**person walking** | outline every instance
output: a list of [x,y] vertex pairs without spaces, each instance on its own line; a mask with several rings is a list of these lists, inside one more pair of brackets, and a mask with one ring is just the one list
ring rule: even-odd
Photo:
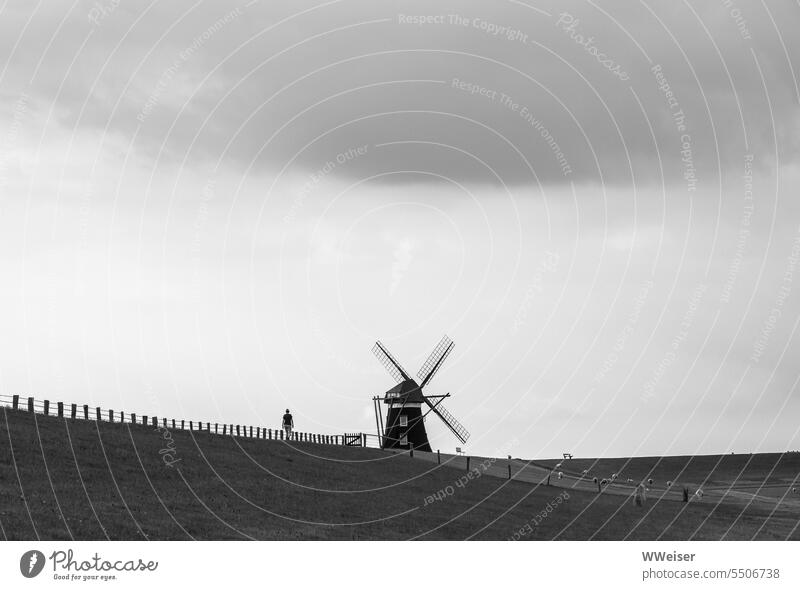
[[293,417],[288,408],[287,408],[282,421],[284,432],[285,430],[286,438],[287,440],[291,440],[292,432],[294,426],[293,421]]

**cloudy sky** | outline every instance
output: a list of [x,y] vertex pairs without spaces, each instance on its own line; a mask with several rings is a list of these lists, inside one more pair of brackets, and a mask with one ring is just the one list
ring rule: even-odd
[[[799,118],[800,10],[795,2],[373,2],[139,2],[112,0],[37,3],[11,0],[0,11],[0,326],[0,391],[172,417],[276,426],[285,407],[291,407],[298,429],[318,432],[375,431],[370,398],[394,384],[369,351],[378,338],[414,373],[443,333],[457,346],[427,393],[452,392],[448,407],[474,435],[466,448],[476,454],[613,456],[800,449],[800,287]],[[450,451],[457,443],[439,423],[427,422],[433,446]]]

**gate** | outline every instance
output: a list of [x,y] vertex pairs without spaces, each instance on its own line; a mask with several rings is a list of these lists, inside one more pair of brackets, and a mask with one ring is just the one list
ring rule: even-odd
[[363,438],[361,433],[345,433],[343,436],[345,446],[363,446]]

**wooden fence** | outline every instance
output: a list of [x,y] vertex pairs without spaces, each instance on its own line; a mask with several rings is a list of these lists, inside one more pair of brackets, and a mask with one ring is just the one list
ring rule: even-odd
[[274,429],[256,426],[168,418],[152,416],[70,403],[58,402],[54,404],[49,400],[36,400],[32,397],[10,396],[0,394],[0,403],[16,411],[22,411],[72,420],[87,420],[123,424],[147,426],[175,430],[186,430],[192,432],[234,437],[268,440],[287,440],[317,444],[370,447],[376,446],[377,439],[375,435],[370,436],[363,433],[331,434],[320,434],[292,431],[291,438],[287,438],[284,430],[280,428]]

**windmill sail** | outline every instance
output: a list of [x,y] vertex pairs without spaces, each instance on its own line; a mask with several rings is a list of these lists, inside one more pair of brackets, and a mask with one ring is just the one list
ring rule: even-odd
[[436,346],[417,374],[421,388],[425,386],[439,369],[455,345],[450,338],[445,335]]
[[453,433],[462,443],[466,443],[470,436],[470,434],[441,403],[432,404],[426,396],[425,401],[431,409],[448,427]]
[[385,348],[380,341],[377,341],[371,350],[396,381],[398,384],[409,379],[408,374],[396,360]]

